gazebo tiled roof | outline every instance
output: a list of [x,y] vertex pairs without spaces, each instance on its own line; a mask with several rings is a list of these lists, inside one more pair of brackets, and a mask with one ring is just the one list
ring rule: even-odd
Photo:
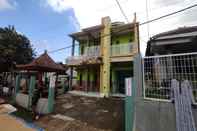
[[31,63],[23,65],[16,65],[16,68],[20,70],[28,70],[35,71],[50,72],[60,72],[65,71],[65,68],[60,64],[55,63],[51,57],[46,53],[48,52],[46,52],[40,56],[32,61]]

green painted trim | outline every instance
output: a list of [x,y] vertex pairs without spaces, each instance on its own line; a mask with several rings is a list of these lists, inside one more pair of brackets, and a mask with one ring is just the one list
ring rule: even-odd
[[132,77],[132,96],[126,96],[125,101],[125,131],[133,131],[134,123],[134,116],[135,102],[134,103],[135,99],[134,101],[135,97],[135,88],[136,86],[134,82],[134,80]]
[[14,103],[16,100],[16,96],[20,89],[20,87],[21,75],[17,75],[16,77],[16,81],[15,92],[13,100],[14,98]]
[[[52,113],[54,109],[55,99],[55,87],[49,87],[51,86],[49,83],[48,94],[48,113]],[[57,78],[49,78],[49,80],[55,79]],[[49,76],[52,77],[56,77],[54,76]],[[50,81],[49,82],[50,84]]]
[[32,104],[33,92],[35,88],[36,83],[36,79],[35,76],[31,76],[30,81],[29,90],[28,91],[29,95],[28,98],[29,96],[28,103],[28,109],[30,109],[31,111]]
[[54,109],[54,105],[55,101],[54,103],[55,95],[55,88],[53,87],[54,88],[49,87],[48,101],[48,113],[52,113]]

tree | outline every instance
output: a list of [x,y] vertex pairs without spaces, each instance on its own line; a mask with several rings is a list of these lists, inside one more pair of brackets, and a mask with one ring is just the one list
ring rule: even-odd
[[35,54],[34,50],[31,45],[29,40],[26,36],[19,33],[17,33],[17,32],[13,26],[7,26],[9,27],[1,28],[0,29],[0,72],[10,70],[11,67],[12,69],[13,64],[26,64],[32,61],[35,56]]

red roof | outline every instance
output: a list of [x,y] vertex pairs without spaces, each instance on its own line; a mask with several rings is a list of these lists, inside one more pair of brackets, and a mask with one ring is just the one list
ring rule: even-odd
[[51,57],[45,52],[44,54],[43,54],[39,57],[33,60],[31,63],[23,65],[16,65],[16,68],[20,70],[28,70],[37,71],[50,72],[54,72],[65,71],[65,70],[62,65],[55,63]]

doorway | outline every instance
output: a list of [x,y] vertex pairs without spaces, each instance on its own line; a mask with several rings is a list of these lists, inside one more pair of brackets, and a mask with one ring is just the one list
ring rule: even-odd
[[117,72],[117,89],[118,93],[125,94],[125,79],[132,76],[132,72],[129,70],[120,70],[118,71]]

